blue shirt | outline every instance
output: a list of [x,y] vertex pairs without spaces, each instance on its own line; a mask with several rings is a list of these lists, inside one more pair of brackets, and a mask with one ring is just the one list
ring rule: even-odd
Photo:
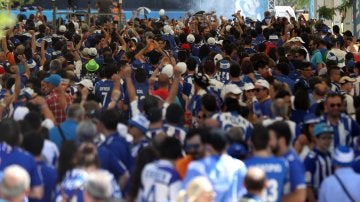
[[175,168],[171,162],[167,160],[157,160],[157,161],[147,164],[143,170],[141,174],[141,184],[139,194],[142,202],[175,201],[181,188],[181,179]]
[[56,187],[57,177],[58,177],[56,169],[47,165],[44,161],[39,161],[37,162],[38,168],[43,178],[44,185],[44,194],[42,200],[39,200],[29,199],[30,202],[48,202],[52,200],[52,197]]
[[[347,195],[334,175],[331,176],[325,179],[321,185],[319,193],[319,198],[318,202],[351,202]],[[360,194],[359,190],[360,184],[360,175],[355,173],[352,168],[348,167],[350,168],[341,168],[336,170],[335,173],[338,176],[348,192],[354,200],[355,202],[360,201]]]
[[0,143],[0,155],[1,159],[0,164],[0,173],[2,177],[2,171],[7,167],[13,164],[16,164],[22,167],[27,171],[30,176],[30,186],[32,187],[39,186],[43,184],[41,173],[39,172],[38,167],[35,160],[32,155],[31,155],[27,152],[19,148],[10,146],[5,143]]
[[253,102],[253,108],[257,110],[254,110],[254,112],[258,117],[265,116],[269,117],[270,118],[272,117],[271,106],[272,102],[271,99],[267,99],[261,103],[259,102]]
[[101,168],[107,170],[114,175],[115,179],[119,179],[127,170],[127,169],[124,163],[118,159],[117,159],[115,155],[104,146],[99,146],[98,149],[97,149]]
[[183,182],[183,188],[186,188],[191,180],[198,176],[203,176],[207,177],[213,186],[214,190],[216,194],[215,199],[216,202],[230,202],[237,201],[241,196],[245,194],[246,190],[243,185],[245,176],[247,171],[245,164],[241,161],[233,158],[226,154],[220,155],[212,155],[200,160],[193,161],[189,164],[187,172]]
[[335,148],[340,145],[342,145],[353,146],[353,138],[359,135],[360,135],[360,127],[358,123],[346,114],[341,114],[338,122],[335,126],[329,122],[327,118],[327,114],[325,114],[320,117],[320,121],[325,122],[332,126],[334,131],[334,135],[333,139],[334,141],[333,148]]
[[293,80],[287,76],[282,74],[278,74],[280,75],[276,75],[275,78],[277,80],[283,83],[286,83],[289,87],[291,91],[294,95],[295,91],[294,93],[294,87],[295,83],[294,80]]
[[288,171],[287,163],[286,163],[285,159],[282,159],[270,156],[268,157],[264,157],[254,156],[244,161],[246,162],[245,163],[247,168],[253,167],[257,167],[262,169],[266,173],[267,183],[267,191],[266,195],[263,199],[265,200],[263,201],[276,201],[280,202],[281,200],[282,195],[285,182]]
[[130,170],[131,170],[133,163],[133,159],[131,155],[130,145],[126,140],[126,139],[121,136],[116,131],[116,133],[109,135],[106,139],[101,145],[102,146],[103,146],[113,153],[117,159],[124,163],[127,169]]
[[[76,134],[77,122],[73,120],[69,119],[68,119],[59,125],[60,126],[62,130],[66,141],[75,141],[77,137],[76,138]],[[56,144],[59,149],[61,148],[61,144],[64,140],[61,135],[58,127],[53,127],[49,132],[49,139]]]
[[[84,191],[84,184],[88,178],[88,174],[85,170],[76,168],[66,172],[66,174],[63,180],[59,186],[57,188],[55,195],[55,201],[62,201],[62,192],[68,196],[69,197],[69,201],[84,202],[84,197],[83,199]],[[121,193],[116,181],[113,177],[112,180],[112,197],[118,199],[118,201],[121,197]]]
[[100,98],[102,104],[104,109],[106,109],[108,105],[111,101],[111,97],[112,91],[114,87],[114,82],[111,80],[103,79],[95,83],[95,88],[94,86],[95,91],[95,95],[99,98]]
[[290,150],[285,154],[283,156],[286,160],[289,166],[289,174],[287,178],[284,190],[284,194],[287,194],[292,192],[296,190],[297,189],[305,188],[305,169],[303,164],[296,153],[292,150]]
[[307,186],[312,188],[314,192],[316,198],[317,198],[318,190],[319,189],[321,184],[324,179],[332,174],[332,160],[330,152],[323,153],[316,148],[309,152],[304,161],[304,165],[306,170],[305,177],[306,184]]

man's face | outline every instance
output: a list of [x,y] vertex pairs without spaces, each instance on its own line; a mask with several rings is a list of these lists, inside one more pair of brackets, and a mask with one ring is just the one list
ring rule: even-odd
[[350,93],[352,91],[353,87],[353,83],[351,82],[346,82],[346,83],[341,85],[343,91],[348,92],[346,93]]
[[52,89],[50,84],[47,83],[43,81],[41,83],[41,90],[42,94],[46,95],[49,94]]
[[307,67],[302,70],[302,74],[304,78],[308,79],[308,78],[312,77],[313,74],[312,69],[310,66],[308,67]]
[[316,139],[316,145],[320,150],[324,151],[328,151],[331,145],[333,136],[331,133],[326,133],[319,135]]
[[326,102],[325,105],[325,109],[328,114],[333,117],[339,117],[341,112],[342,106],[342,101],[340,97],[338,96],[334,96],[336,97],[329,97]]
[[275,132],[273,130],[269,130],[269,146],[271,150],[274,155],[278,155],[277,154],[279,151],[279,145]]
[[258,100],[261,100],[267,97],[269,93],[268,91],[269,90],[264,87],[259,85],[255,85],[255,95]]
[[186,153],[190,155],[195,160],[199,159],[203,157],[204,157],[204,147],[201,141],[200,135],[196,135],[186,141],[185,146]]
[[316,48],[316,47],[313,40],[311,40],[309,44],[309,47],[310,51],[314,51]]
[[334,82],[339,82],[339,81],[341,77],[341,75],[340,70],[333,70],[331,74],[331,80]]

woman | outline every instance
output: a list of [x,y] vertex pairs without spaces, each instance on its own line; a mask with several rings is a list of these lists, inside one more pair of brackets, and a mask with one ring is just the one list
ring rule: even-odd
[[315,124],[319,122],[319,120],[315,115],[311,114],[310,114],[305,117],[305,119],[304,124],[302,130],[302,134],[299,135],[297,139],[294,143],[294,148],[298,154],[301,160],[304,160],[308,153],[312,150],[315,145],[316,142],[314,134],[314,128]]
[[[87,179],[88,175],[92,172],[100,170],[99,168],[100,164],[97,152],[97,149],[95,145],[91,143],[84,143],[80,145],[78,150],[75,156],[72,160],[74,164],[74,168],[67,171],[62,181],[57,188],[55,196],[55,201],[58,202],[84,202],[83,195],[84,189],[84,185]],[[118,185],[114,177],[112,175],[112,189],[113,187],[112,198],[114,199],[121,200],[121,193]]]
[[209,180],[205,177],[200,176],[193,179],[188,185],[185,190],[180,191],[179,196],[177,200],[177,202],[181,202],[185,201],[190,202],[213,202],[214,200],[215,193],[211,184]]

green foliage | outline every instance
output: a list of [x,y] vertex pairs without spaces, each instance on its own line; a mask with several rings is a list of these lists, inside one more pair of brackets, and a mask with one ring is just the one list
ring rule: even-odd
[[320,18],[326,19],[328,20],[332,20],[334,15],[335,15],[336,11],[340,12],[344,17],[346,14],[347,10],[353,6],[353,0],[344,0],[342,4],[337,7],[333,8],[327,8],[326,6],[322,6],[317,10]]
[[9,5],[20,5],[18,6],[30,5],[34,3],[34,0],[0,0],[0,8],[1,10],[8,9],[9,7]]
[[323,19],[332,20],[334,15],[335,15],[335,9],[333,8],[328,8],[325,6],[321,6],[317,11],[319,15],[319,17]]

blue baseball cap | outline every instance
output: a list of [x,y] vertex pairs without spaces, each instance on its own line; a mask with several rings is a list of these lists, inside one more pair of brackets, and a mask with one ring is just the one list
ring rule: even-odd
[[333,155],[333,164],[339,166],[343,167],[347,167],[352,166],[354,159],[354,151],[350,147],[344,146],[340,146],[336,148]]
[[51,74],[50,76],[45,78],[44,81],[45,82],[51,84],[55,86],[59,86],[59,85],[61,81],[61,76],[57,74]]
[[314,114],[313,113],[306,115],[304,118],[304,124],[306,124],[319,123],[320,121],[319,117],[318,117]]
[[314,130],[314,135],[317,137],[322,134],[325,133],[333,133],[334,131],[332,127],[326,123],[322,122],[324,123],[319,123],[315,125]]

